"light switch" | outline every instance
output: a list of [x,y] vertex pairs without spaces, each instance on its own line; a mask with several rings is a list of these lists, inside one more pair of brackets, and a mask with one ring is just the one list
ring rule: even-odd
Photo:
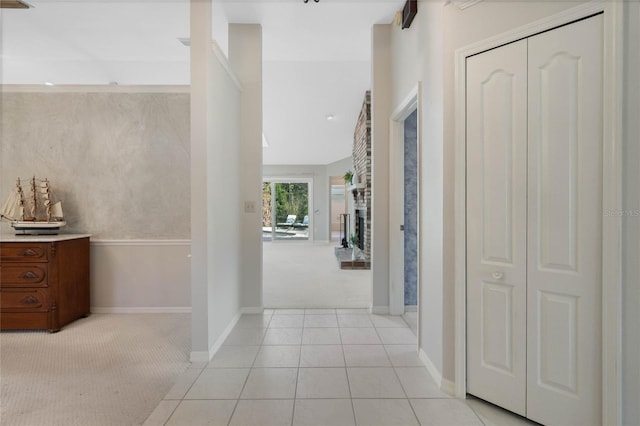
[[244,204],[244,209],[245,213],[256,213],[256,207],[255,202],[251,201],[245,201]]

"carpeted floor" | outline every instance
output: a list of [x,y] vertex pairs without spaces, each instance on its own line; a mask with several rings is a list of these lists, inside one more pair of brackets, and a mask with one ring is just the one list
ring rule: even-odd
[[93,314],[64,327],[59,333],[33,332],[0,332],[0,424],[37,426],[54,425],[76,425],[89,426],[116,425],[121,426],[142,424],[172,386],[175,381],[189,366],[191,316],[187,314]]
[[368,308],[371,304],[371,270],[340,270],[334,250],[338,243],[315,242],[281,241],[279,242],[263,242],[263,298],[265,308]]

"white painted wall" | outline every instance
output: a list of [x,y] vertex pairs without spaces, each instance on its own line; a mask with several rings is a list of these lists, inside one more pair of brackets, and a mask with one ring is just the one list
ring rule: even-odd
[[623,348],[622,359],[622,425],[635,425],[640,418],[640,367],[640,334],[637,329],[640,322],[640,261],[640,167],[640,83],[638,79],[640,72],[640,3],[636,2],[625,3],[625,61],[623,86],[625,97],[623,123],[624,134],[623,165],[624,170],[623,185],[623,210],[629,213],[623,217],[623,279],[622,298],[623,302],[622,325],[622,344]]
[[389,120],[391,113],[391,80],[392,74],[391,63],[392,59],[391,36],[391,29],[389,25],[374,25],[372,31],[372,87],[371,91],[372,137],[372,240],[371,248],[372,286],[372,309],[374,313],[387,313],[389,308],[389,195]]
[[[258,309],[262,307],[262,221],[261,214],[262,184],[262,126],[263,120],[262,107],[262,30],[259,24],[230,24],[229,29],[229,61],[236,73],[242,85],[240,108],[240,162],[237,166],[240,184],[239,192],[241,202],[236,210],[225,211],[226,216],[235,216],[241,218],[242,226],[237,235],[240,239],[242,272],[241,279],[241,293],[242,307]],[[245,212],[243,206],[246,201],[253,202],[256,207],[254,212]],[[229,183],[229,175],[219,182]]]
[[208,361],[239,314],[241,305],[241,242],[238,238],[244,225],[240,214],[235,214],[241,205],[240,199],[241,189],[240,179],[241,101],[240,87],[223,53],[211,42],[211,1],[192,0],[191,5],[191,154],[191,242],[192,350],[191,361]]
[[188,256],[191,250],[190,240],[92,240],[91,245],[90,304],[92,313],[111,312],[169,312],[174,311],[191,312],[191,296],[190,263]]
[[[462,10],[451,2],[420,1],[417,15],[410,29],[391,28],[392,59],[390,104],[394,109],[407,95],[418,81],[422,81],[423,96],[421,120],[422,154],[421,182],[422,212],[420,219],[421,232],[420,335],[421,348],[446,381],[453,381],[455,376],[454,355],[454,188],[454,119],[455,115],[454,90],[454,53],[456,49],[576,6],[578,2],[482,2]],[[377,116],[373,127],[386,126],[389,117]],[[374,37],[374,51],[385,48],[384,44],[376,48]]]

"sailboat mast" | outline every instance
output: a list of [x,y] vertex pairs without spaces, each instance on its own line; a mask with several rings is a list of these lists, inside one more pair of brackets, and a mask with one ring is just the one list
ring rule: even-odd
[[37,193],[35,176],[34,176],[31,181],[31,190],[32,198],[31,215],[33,221],[37,220],[36,219],[37,205]]
[[18,177],[16,184],[17,188],[17,192],[19,197],[19,207],[20,205],[21,215],[20,220],[24,221],[25,217],[24,210],[25,205],[24,194],[22,189],[21,182],[20,178]]

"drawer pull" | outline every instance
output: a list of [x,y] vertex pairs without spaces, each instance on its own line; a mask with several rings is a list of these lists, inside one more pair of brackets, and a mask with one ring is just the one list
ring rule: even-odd
[[30,257],[37,256],[37,252],[31,249],[26,249],[22,254],[23,256]]
[[21,303],[29,305],[38,303],[39,301],[37,298],[31,295],[25,297],[20,301]]
[[38,275],[35,273],[31,271],[27,271],[21,276],[24,278],[29,279],[33,279],[38,278]]

